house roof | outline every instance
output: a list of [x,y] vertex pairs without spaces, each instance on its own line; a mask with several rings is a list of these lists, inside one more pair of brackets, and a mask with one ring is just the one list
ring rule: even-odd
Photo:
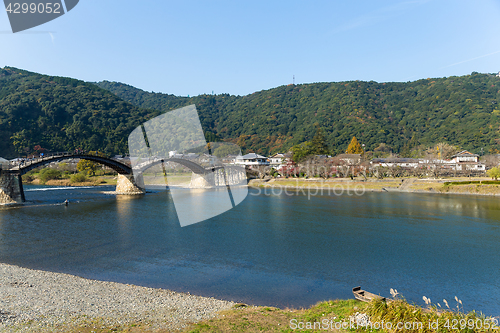
[[465,150],[463,151],[458,153],[452,156],[452,158],[455,157],[459,157],[463,156],[468,157],[477,157],[480,155],[474,154],[473,154]]
[[285,154],[281,153],[277,153],[269,157],[272,158],[281,158],[285,157]]
[[241,156],[236,157],[239,159],[255,159],[260,158],[265,159],[267,158],[261,155],[259,155],[255,153],[251,153]]
[[361,158],[361,154],[340,154],[335,157],[342,158],[347,158],[356,159]]
[[376,158],[371,161],[373,163],[418,163],[419,161],[419,159],[409,158]]

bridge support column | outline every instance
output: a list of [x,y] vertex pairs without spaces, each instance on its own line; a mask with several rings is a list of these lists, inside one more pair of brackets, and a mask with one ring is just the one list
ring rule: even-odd
[[[146,192],[138,186],[137,185],[133,175],[128,175],[118,174],[117,184],[116,188],[116,192],[119,194],[134,195],[140,194],[144,194]],[[143,184],[138,184],[143,186],[145,185]]]
[[211,188],[216,186],[215,178],[213,173],[203,174],[198,174],[192,173],[191,181],[189,187],[194,188]]
[[214,172],[210,172],[202,175],[193,173],[191,180],[190,187],[195,188],[209,188],[221,186],[232,185],[241,185],[244,183],[246,186],[246,174],[244,168],[225,168],[223,169],[218,169]]
[[0,205],[13,204],[19,204],[25,201],[23,188],[22,185],[22,179],[20,174],[16,174],[3,171],[0,171]]

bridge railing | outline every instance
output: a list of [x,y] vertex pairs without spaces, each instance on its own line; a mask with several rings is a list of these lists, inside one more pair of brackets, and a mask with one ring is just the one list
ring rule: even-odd
[[[61,152],[45,153],[41,156],[27,158],[17,162],[9,162],[9,169],[14,170],[28,167],[38,163],[60,157],[69,156],[67,157],[73,156],[77,158],[83,159],[87,156],[93,156],[100,157],[133,167],[132,166],[133,164],[131,160],[121,160],[104,156],[97,154],[79,150],[72,152]],[[199,158],[206,159],[208,157],[197,156],[197,157],[181,155],[177,155],[169,158],[156,156],[150,156],[134,166],[134,170],[140,170],[148,165],[161,160],[166,162],[178,160],[180,159],[192,162],[202,169],[210,169],[222,167],[224,163],[220,161],[212,160],[209,158],[205,161],[200,161]],[[199,171],[198,168],[195,169]]]
[[96,156],[105,158],[116,161],[121,163],[128,164],[123,161],[120,161],[116,159],[108,157],[104,157],[99,155],[84,151],[76,151],[72,152],[62,152],[44,153],[43,156],[33,157],[29,158],[25,158],[20,161],[14,162],[10,161],[8,168],[11,169],[17,167],[24,167],[32,165],[41,162],[45,160],[52,159],[57,157],[72,156],[76,155],[85,156]]

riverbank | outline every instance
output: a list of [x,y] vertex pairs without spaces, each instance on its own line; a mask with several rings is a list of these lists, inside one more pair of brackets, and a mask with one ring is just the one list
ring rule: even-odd
[[[298,178],[262,180],[251,180],[248,185],[252,187],[261,188],[265,188],[308,189],[315,191],[318,189],[328,190],[332,193],[363,192],[398,192],[421,193],[463,194],[474,195],[500,196],[500,184],[481,184],[485,181],[491,181],[491,179],[486,177],[462,177],[460,178],[438,179],[419,179],[415,178],[393,179],[344,179],[320,179],[316,178],[310,179]],[[473,182],[480,182],[477,184],[470,184],[471,180]],[[463,184],[455,184],[458,183],[463,182]],[[446,184],[451,182],[454,184]]]
[[66,274],[27,269],[0,263],[0,332],[107,332],[111,331],[134,332],[152,331],[157,332],[167,332],[184,330],[194,323],[215,317],[219,311],[231,309],[236,303],[160,289],[156,289],[124,284],[86,279]]
[[367,307],[367,303],[362,303],[353,299],[323,302],[306,309],[283,309],[261,306],[254,306],[175,292],[167,290],[142,287],[132,285],[86,279],[66,274],[27,269],[0,263],[0,332],[64,332],[68,333],[85,332],[207,332],[279,332],[289,329],[291,322],[319,321],[326,320],[336,321],[347,318]]
[[[321,189],[330,189],[330,193],[353,192],[351,191],[364,192],[396,192],[429,193],[496,196],[500,196],[500,184],[470,184],[470,182],[478,182],[491,181],[491,179],[486,177],[462,177],[460,178],[434,179],[403,178],[401,179],[353,179],[322,179],[314,178],[310,179],[300,178],[290,178],[286,179],[282,178],[267,180],[251,179],[247,186],[259,188],[282,188],[299,190],[308,188],[312,190]],[[56,179],[47,181],[44,185],[53,186],[69,186],[74,187],[87,186],[116,185],[117,181],[115,176],[101,176],[100,177],[90,178],[85,182],[73,183],[68,179]],[[34,181],[25,183],[25,185],[41,185],[40,180],[36,178]],[[445,184],[449,182],[455,183],[450,185]],[[465,184],[454,184],[458,182],[462,182]]]
[[58,179],[54,179],[48,180],[43,184],[40,179],[36,178],[31,181],[24,180],[23,183],[25,185],[37,185],[60,186],[66,186],[66,187],[70,186],[75,187],[88,186],[111,185],[117,185],[117,176],[99,176],[97,177],[89,177],[86,181],[80,182],[71,182],[70,178]]

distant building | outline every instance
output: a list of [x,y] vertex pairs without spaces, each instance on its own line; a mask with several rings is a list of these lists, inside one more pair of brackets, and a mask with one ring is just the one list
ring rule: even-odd
[[361,154],[340,154],[334,157],[337,159],[341,161],[346,164],[353,165],[357,165],[361,163]]
[[218,160],[218,159],[216,156],[205,153],[204,153],[200,156],[198,156],[200,162],[204,163],[208,163],[211,165],[215,164]]
[[0,157],[0,169],[8,169],[9,167],[9,161],[5,159]]
[[369,163],[374,167],[388,167],[411,168],[430,168],[432,169],[437,167],[443,169],[462,171],[469,170],[482,171],[486,170],[485,165],[479,162],[479,155],[471,153],[467,151],[463,151],[453,156],[450,160],[434,159],[424,159],[402,158],[378,158],[374,159]]
[[187,153],[189,154],[184,154],[183,157],[185,159],[189,159],[191,160],[196,159],[200,156],[198,154],[194,153]]
[[500,72],[497,72],[499,73],[495,76],[500,77]]
[[460,152],[455,155],[452,156],[452,161],[456,163],[478,163],[479,161],[479,155],[470,153],[470,152],[463,150],[465,151]]
[[259,155],[255,153],[251,153],[241,156],[237,156],[235,160],[235,164],[238,164],[248,166],[267,166],[270,164],[266,157]]
[[224,163],[231,164],[235,164],[236,162],[236,158],[240,155],[232,155],[230,154],[225,157],[221,158],[222,162]]
[[281,153],[277,153],[269,157],[269,160],[270,166],[276,169],[278,169],[285,165],[286,163],[284,159],[285,159],[285,154]]
[[373,159],[370,163],[372,166],[389,167],[415,168],[418,167],[420,161],[419,159],[409,158],[397,158],[392,157],[388,158],[377,158]]
[[456,170],[476,170],[485,171],[487,166],[479,162],[479,155],[471,153],[465,150],[453,156],[450,162],[453,163]]

